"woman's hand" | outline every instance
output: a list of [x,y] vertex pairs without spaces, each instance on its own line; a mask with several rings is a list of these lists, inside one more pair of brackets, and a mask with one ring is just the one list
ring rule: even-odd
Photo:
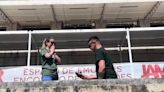
[[50,48],[50,51],[53,55],[55,52],[55,45],[53,44]]
[[61,62],[61,58],[55,53],[54,52],[53,57],[57,62],[59,65]]
[[45,57],[48,58],[55,58],[53,56],[55,52],[55,46],[53,45],[49,48],[49,52],[45,54]]

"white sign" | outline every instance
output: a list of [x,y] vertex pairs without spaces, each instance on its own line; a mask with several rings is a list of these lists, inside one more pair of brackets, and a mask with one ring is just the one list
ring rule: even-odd
[[76,76],[75,72],[76,73],[77,71],[79,73],[80,72],[85,75],[89,75],[96,76],[95,67],[95,65],[94,64],[90,64],[82,65],[84,64],[80,65],[62,65],[58,66],[59,79],[62,80],[80,80],[80,78]]
[[37,81],[41,81],[41,67],[39,66],[40,67],[36,66],[29,66],[31,67],[23,66],[25,67],[10,68],[4,69],[0,69],[0,81],[3,82],[28,82]]
[[[118,63],[114,64],[115,70],[117,74],[119,79],[123,79],[140,78],[164,78],[164,63],[160,62],[154,62],[146,63],[148,62],[144,62],[142,63],[132,63],[134,64],[126,63]],[[20,67],[6,68],[0,69],[0,82],[26,82],[41,81],[41,66],[22,66],[24,67]],[[80,72],[85,75],[89,75],[96,76],[95,67],[95,65],[93,64],[83,64],[79,65],[74,64],[76,65],[58,65],[58,68],[59,80],[81,80],[75,74],[76,72]],[[132,77],[132,71],[130,70],[134,70],[133,73],[134,73]]]

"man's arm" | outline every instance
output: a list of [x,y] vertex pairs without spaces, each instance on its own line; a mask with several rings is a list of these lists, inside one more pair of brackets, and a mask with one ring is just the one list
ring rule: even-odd
[[76,75],[82,79],[89,79],[87,80],[92,79],[97,79],[97,77],[93,75],[87,76],[88,75],[84,75],[80,73],[76,73]]
[[93,79],[97,79],[97,77],[93,75],[88,76],[84,75],[82,76],[85,76],[81,79],[89,79],[87,80]]
[[[98,79],[103,79],[105,71],[105,61],[104,60],[100,60],[98,64],[99,66],[98,75]],[[89,76],[77,73],[79,74],[78,78],[79,77],[82,79],[97,79],[97,77],[95,76],[91,76],[87,75]]]
[[98,67],[99,65],[98,74],[98,79],[103,79],[105,71],[105,61],[103,60],[99,60]]

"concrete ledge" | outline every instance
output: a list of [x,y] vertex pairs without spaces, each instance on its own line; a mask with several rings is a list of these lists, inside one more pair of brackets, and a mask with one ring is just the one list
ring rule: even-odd
[[133,79],[135,80],[91,80],[73,81],[53,81],[41,82],[17,83],[1,83],[0,86],[0,92],[164,92],[164,79],[147,79],[143,80],[137,79]]

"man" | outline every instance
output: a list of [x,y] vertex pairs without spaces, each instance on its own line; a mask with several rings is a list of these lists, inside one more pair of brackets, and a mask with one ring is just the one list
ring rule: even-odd
[[117,76],[112,63],[109,56],[103,47],[98,37],[97,36],[93,36],[89,38],[88,43],[89,48],[95,53],[95,57],[96,63],[95,62],[96,66],[96,75],[98,76],[91,76],[83,75],[80,73],[76,73],[78,77],[82,78],[83,79],[113,79],[117,78]]

